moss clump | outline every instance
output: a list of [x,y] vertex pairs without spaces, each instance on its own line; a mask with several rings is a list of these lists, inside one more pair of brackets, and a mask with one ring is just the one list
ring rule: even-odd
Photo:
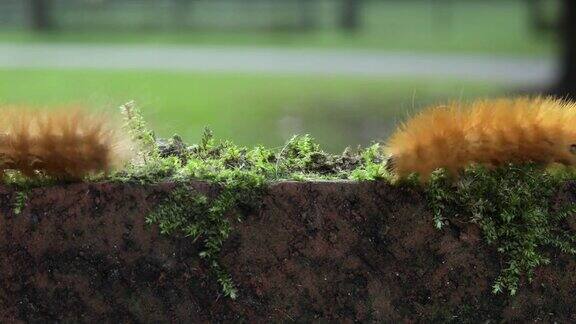
[[[222,287],[224,294],[232,298],[237,297],[237,292],[230,277],[218,262],[218,253],[231,232],[230,216],[235,211],[242,211],[257,207],[266,184],[283,179],[303,180],[316,179],[358,179],[367,180],[384,178],[388,175],[380,163],[383,159],[380,147],[376,144],[355,154],[348,150],[342,155],[329,154],[321,150],[319,145],[309,135],[295,136],[289,140],[283,148],[277,152],[260,146],[250,149],[236,145],[229,141],[217,141],[210,130],[206,128],[199,144],[188,146],[177,136],[167,140],[156,140],[153,133],[149,131],[138,109],[132,103],[122,107],[126,120],[126,126],[138,150],[136,159],[122,171],[112,175],[112,179],[119,181],[136,181],[142,183],[154,183],[162,181],[176,182],[178,186],[147,218],[147,223],[158,225],[162,234],[171,235],[184,235],[202,244],[201,257],[206,260]],[[211,199],[190,190],[187,185],[192,180],[201,180],[216,184],[221,189],[217,198]],[[239,219],[243,213],[236,213]]]
[[114,174],[109,178],[118,181],[137,181],[143,183],[154,183],[167,180],[176,181],[184,181],[192,179],[235,184],[237,176],[258,178],[260,182],[267,182],[283,180],[363,180],[388,179],[389,175],[383,163],[384,157],[380,144],[375,144],[365,149],[359,148],[354,152],[348,148],[343,154],[332,154],[324,152],[310,135],[297,135],[291,138],[281,150],[277,151],[260,146],[249,148],[236,145],[228,140],[217,141],[210,130],[206,128],[199,144],[186,146],[178,135],[168,140],[156,140],[152,132],[148,131],[145,123],[136,108],[132,107],[126,123],[138,150],[138,159],[127,165],[125,169]]
[[530,282],[536,267],[551,262],[545,251],[548,248],[556,248],[565,253],[576,254],[576,236],[563,228],[563,222],[567,215],[576,211],[574,204],[558,211],[552,204],[552,200],[561,182],[566,179],[566,174],[549,172],[534,163],[524,165],[508,165],[491,170],[481,166],[472,166],[465,170],[457,182],[452,182],[444,171],[438,171],[434,174],[430,183],[425,189],[430,199],[430,205],[434,213],[436,226],[440,228],[447,222],[454,219],[476,223],[481,229],[488,244],[496,247],[497,251],[501,253],[506,265],[492,287],[495,293],[507,291],[514,296],[524,274]]
[[147,159],[158,157],[158,151],[156,146],[154,133],[149,129],[139,109],[136,105],[134,101],[130,101],[119,108],[124,117],[124,127],[130,136],[136,146],[135,148],[137,157],[142,159],[143,161],[147,161]]
[[21,214],[24,208],[25,208],[26,202],[28,198],[28,192],[26,191],[19,191],[17,192],[16,192],[14,204],[13,209],[14,214],[17,215]]
[[237,291],[228,273],[222,268],[217,259],[218,254],[224,242],[228,237],[231,230],[230,220],[224,215],[232,209],[236,201],[227,194],[223,194],[213,202],[209,202],[208,198],[202,194],[196,193],[185,185],[181,185],[170,194],[161,205],[148,215],[146,222],[150,224],[157,224],[162,235],[182,235],[190,238],[192,242],[201,241],[204,246],[199,256],[206,259],[210,268],[220,284],[225,295],[233,299],[237,297]]
[[386,168],[386,163],[384,163],[384,159],[381,148],[379,144],[375,144],[365,149],[361,154],[362,163],[358,164],[360,165],[350,173],[350,178],[355,180],[362,181],[372,180],[385,179],[389,178],[389,174]]

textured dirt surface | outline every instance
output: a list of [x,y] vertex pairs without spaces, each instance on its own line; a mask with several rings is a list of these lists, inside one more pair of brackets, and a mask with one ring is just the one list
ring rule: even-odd
[[[304,183],[286,182],[271,186],[260,208],[245,215],[243,222],[234,224],[234,230],[222,253],[221,261],[238,285],[240,296],[234,301],[224,298],[206,266],[197,256],[199,247],[187,239],[161,237],[156,228],[145,225],[145,217],[172,188],[170,184],[150,187],[122,184],[76,184],[38,189],[31,191],[22,215],[13,215],[15,191],[0,186],[0,323],[35,322],[117,322],[130,323],[153,322],[344,322],[448,322],[523,321],[576,322],[576,259],[560,255],[554,257],[551,265],[538,269],[534,282],[528,283],[513,297],[491,294],[491,285],[499,270],[499,255],[483,244],[477,227],[455,220],[443,231],[434,230],[422,193],[410,188],[392,187],[384,183],[346,183],[332,182]],[[576,184],[567,184],[557,197],[557,204],[576,199]],[[216,189],[201,183],[194,183],[195,189],[214,197]],[[567,226],[576,226],[575,218],[569,218]]]

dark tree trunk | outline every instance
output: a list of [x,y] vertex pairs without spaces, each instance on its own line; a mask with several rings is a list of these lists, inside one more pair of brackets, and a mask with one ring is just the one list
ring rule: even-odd
[[361,0],[342,0],[341,14],[340,21],[340,26],[343,30],[350,31],[355,31],[359,29],[360,25]]
[[30,6],[30,20],[32,29],[36,31],[45,31],[50,29],[53,27],[50,15],[50,4],[51,0],[30,0],[29,4]]
[[576,99],[576,1],[572,0],[563,0],[563,15],[560,27],[561,44],[562,48],[560,79],[555,91],[557,95],[570,98],[571,99]]

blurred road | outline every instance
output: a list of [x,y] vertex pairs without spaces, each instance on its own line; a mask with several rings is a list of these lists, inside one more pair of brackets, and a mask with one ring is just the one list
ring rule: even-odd
[[387,77],[433,77],[500,82],[508,84],[536,86],[546,85],[553,80],[557,68],[552,58],[531,58],[476,55],[420,54],[351,50],[330,50],[220,47],[146,46],[38,44],[0,44],[0,67],[9,68],[80,68],[103,69],[142,69],[174,71],[260,72],[265,73],[328,75]]

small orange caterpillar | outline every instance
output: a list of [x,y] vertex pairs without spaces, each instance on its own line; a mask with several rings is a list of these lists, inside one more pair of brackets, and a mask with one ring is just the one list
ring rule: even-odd
[[439,168],[445,168],[452,176],[469,164],[483,164],[491,167],[511,163],[534,162],[544,165],[555,163],[570,165],[576,164],[576,104],[565,100],[549,98],[518,98],[516,99],[480,100],[463,107],[457,103],[426,109],[402,125],[390,138],[386,150],[390,157],[388,166],[400,178],[416,172],[425,181],[433,171]]
[[78,109],[66,109],[55,111],[37,111],[19,107],[1,109],[2,117],[0,121],[0,176],[8,170],[18,170],[24,175],[30,177],[42,174],[61,179],[78,180],[87,175],[98,172],[108,172],[122,163],[128,156],[120,135],[119,129],[109,120],[103,116],[97,116]]

